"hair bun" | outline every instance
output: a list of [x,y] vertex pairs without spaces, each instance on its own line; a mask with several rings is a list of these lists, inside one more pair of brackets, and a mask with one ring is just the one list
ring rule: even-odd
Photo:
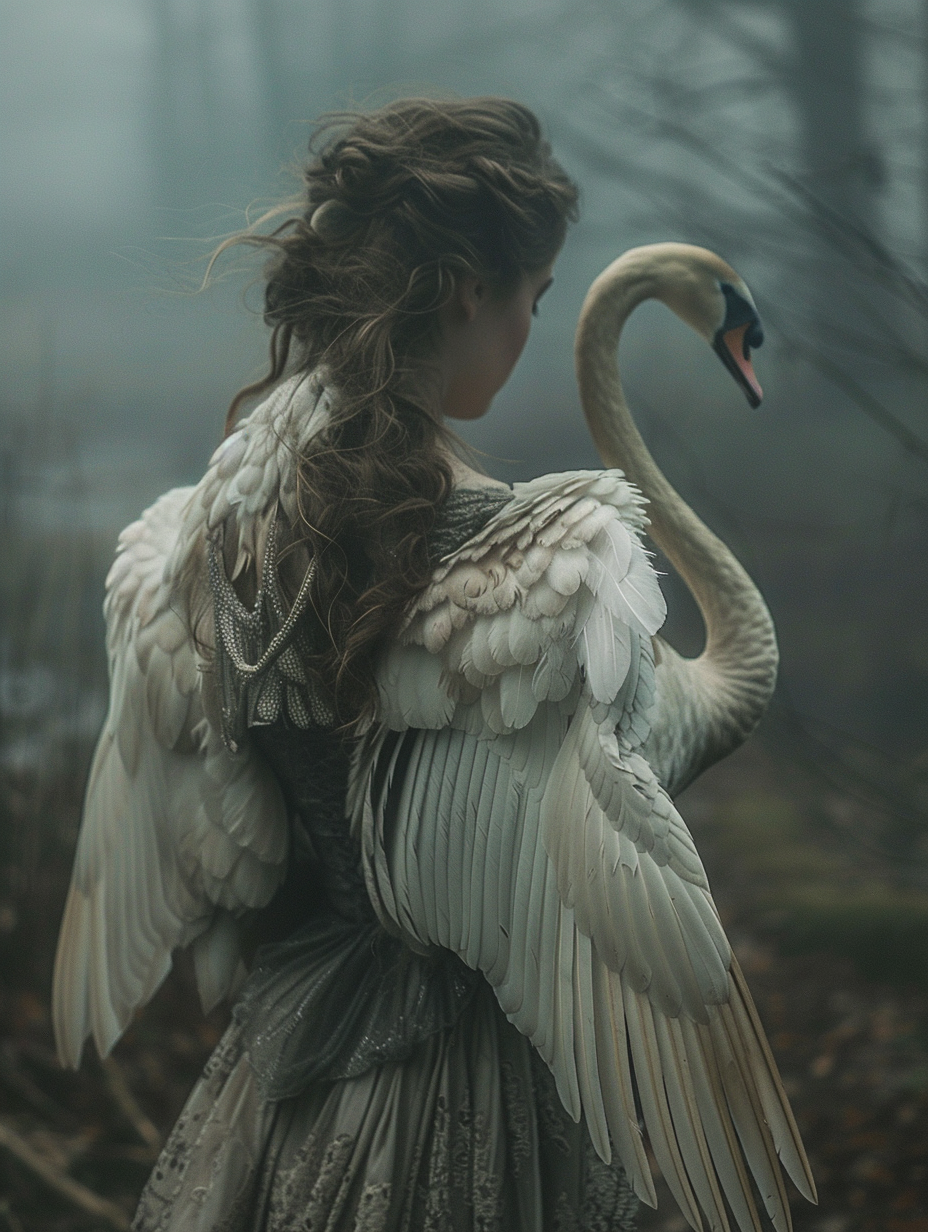
[[327,242],[333,242],[343,238],[356,227],[359,220],[355,213],[335,198],[330,198],[315,209],[310,218],[309,223],[311,230],[323,240]]

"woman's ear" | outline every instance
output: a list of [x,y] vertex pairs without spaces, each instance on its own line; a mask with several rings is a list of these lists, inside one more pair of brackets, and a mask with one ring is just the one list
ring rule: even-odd
[[468,274],[458,279],[454,298],[467,321],[473,321],[486,297],[487,285],[474,275]]

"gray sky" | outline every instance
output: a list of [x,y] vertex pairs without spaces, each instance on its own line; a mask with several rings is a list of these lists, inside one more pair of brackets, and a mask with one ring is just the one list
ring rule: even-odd
[[[280,168],[303,152],[312,119],[329,107],[428,88],[516,96],[539,111],[559,155],[583,187],[583,219],[569,239],[525,356],[490,416],[467,435],[493,456],[488,468],[505,478],[597,463],[579,412],[572,370],[572,333],[586,287],[602,267],[629,245],[668,238],[707,243],[729,258],[750,284],[770,328],[756,365],[768,398],[752,413],[706,346],[658,305],[643,308],[628,327],[621,360],[637,415],[663,467],[700,512],[768,572],[787,630],[806,613],[803,583],[789,581],[790,542],[825,568],[830,534],[859,539],[861,561],[920,524],[925,468],[803,356],[810,337],[913,432],[923,426],[925,313],[886,290],[884,277],[860,248],[845,252],[796,195],[794,177],[830,207],[859,209],[873,235],[918,277],[926,265],[926,19],[919,0],[672,0],[438,0],[12,0],[6,0],[0,54],[3,160],[0,308],[1,441],[20,468],[23,516],[42,524],[95,525],[105,539],[167,485],[195,480],[218,437],[229,397],[262,369],[265,340],[247,270],[231,271],[204,295],[192,295],[212,239],[241,226],[249,203],[276,201],[293,185]],[[843,575],[827,581],[831,597],[854,580]],[[808,16],[825,14],[831,25],[823,36]]]

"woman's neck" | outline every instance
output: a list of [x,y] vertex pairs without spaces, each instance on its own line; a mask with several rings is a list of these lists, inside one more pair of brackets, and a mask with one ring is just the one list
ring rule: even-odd
[[509,491],[508,485],[485,474],[471,467],[460,458],[447,443],[441,442],[439,448],[442,458],[450,470],[453,486],[457,488],[485,488]]

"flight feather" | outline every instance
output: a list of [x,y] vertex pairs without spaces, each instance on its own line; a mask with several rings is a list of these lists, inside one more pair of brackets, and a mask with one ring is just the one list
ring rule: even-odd
[[418,949],[445,945],[485,974],[509,1020],[530,1039],[551,1069],[564,1107],[576,1120],[583,1114],[596,1149],[605,1161],[616,1151],[641,1199],[656,1201],[638,1124],[639,1111],[664,1176],[692,1227],[729,1228],[726,1197],[742,1230],[760,1228],[749,1176],[753,1175],[775,1229],[791,1224],[778,1158],[805,1194],[814,1192],[808,1168],[778,1075],[711,899],[705,873],[688,829],[644,756],[655,697],[653,639],[665,616],[657,578],[640,538],[645,522],[643,501],[618,471],[552,475],[515,488],[513,499],[471,540],[441,562],[379,664],[380,722],[370,729],[355,758],[351,799],[371,898],[384,924]]

